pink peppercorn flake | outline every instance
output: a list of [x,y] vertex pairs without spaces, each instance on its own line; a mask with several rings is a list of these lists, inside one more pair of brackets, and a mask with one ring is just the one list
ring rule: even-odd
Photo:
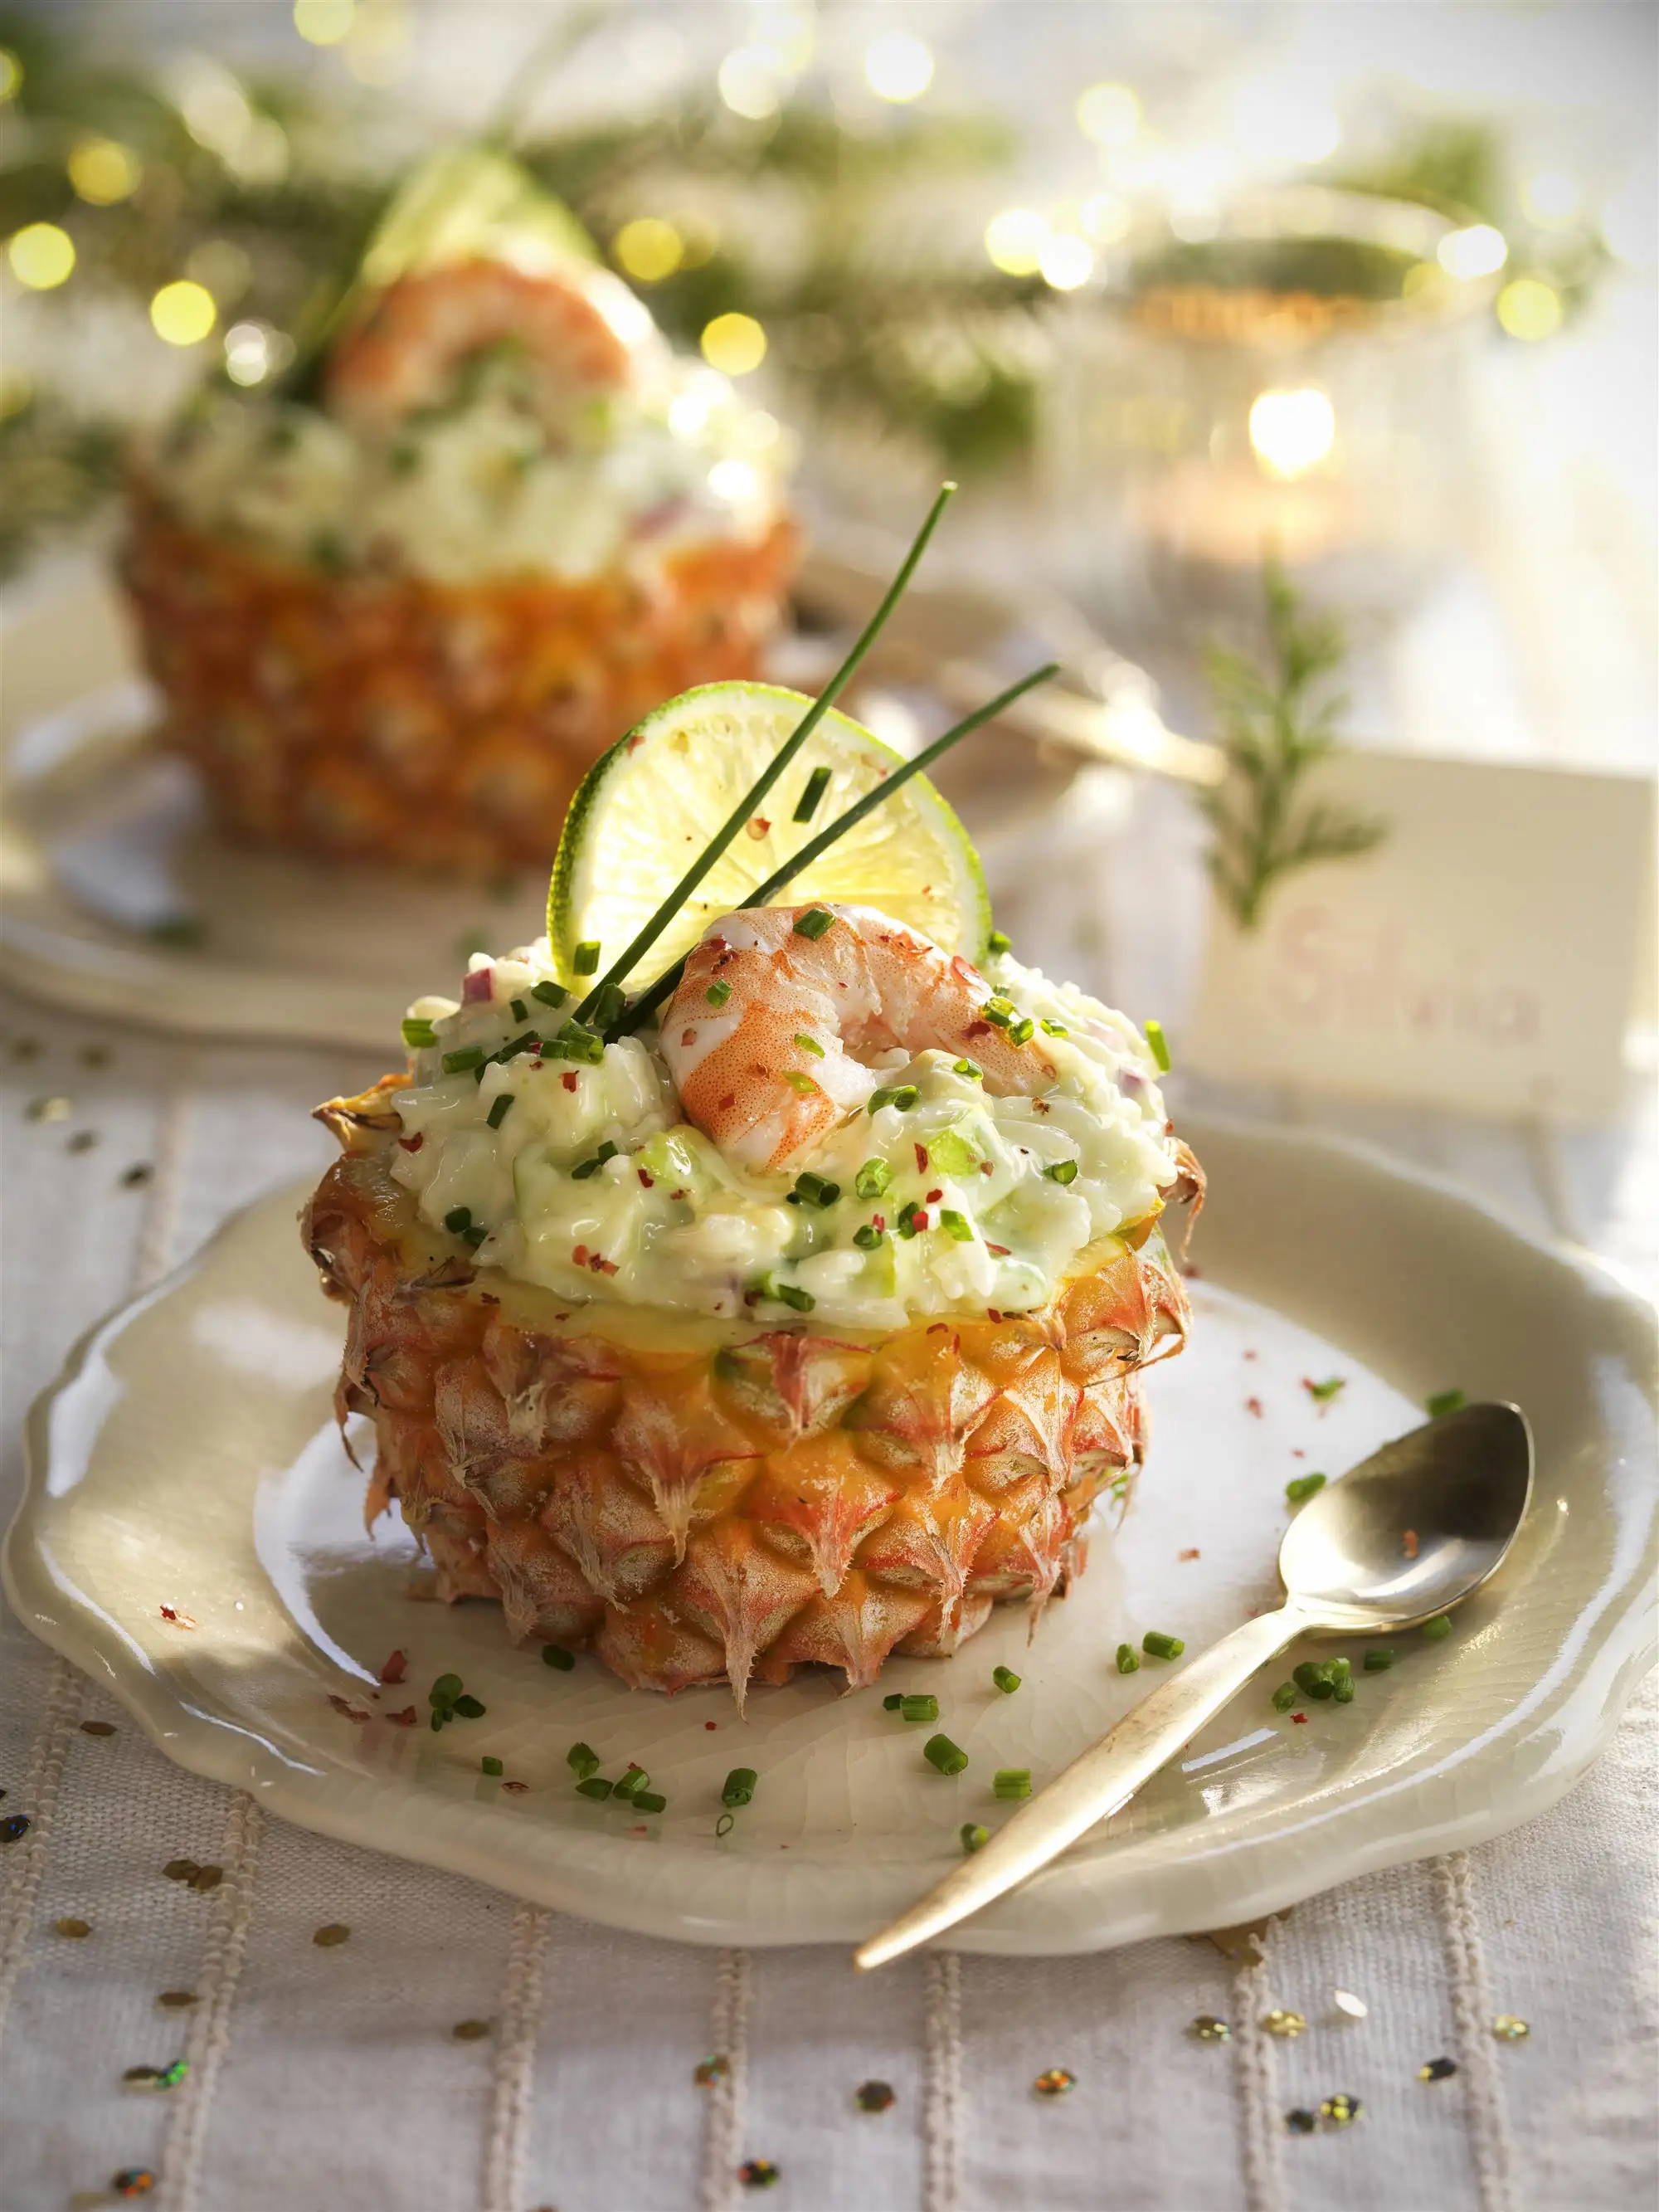
[[468,1005],[489,1003],[493,999],[494,966],[486,966],[469,972],[464,979],[462,988],[462,1002]]
[[384,1717],[390,1723],[399,1727],[409,1728],[415,1726],[417,1719],[416,1710],[412,1705],[398,1711],[386,1713]]
[[355,1722],[367,1722],[374,1717],[367,1709],[356,1707],[339,1694],[331,1693],[328,1701],[331,1707],[344,1717]]
[[654,1188],[654,1180],[647,1170],[642,1168],[636,1170],[641,1185],[647,1190]]
[[399,1138],[397,1141],[400,1148],[410,1153],[415,1153],[421,1150],[424,1142],[423,1133],[417,1133],[411,1138]]
[[1256,1418],[1262,1418],[1264,1411],[1262,1402],[1259,1398],[1252,1396],[1245,1401],[1245,1411]]
[[576,1071],[568,1071],[562,1073],[561,1079],[563,1086],[567,1091],[574,1093],[577,1090],[579,1079]]
[[1305,1712],[1293,1712],[1291,1717],[1293,1723],[1297,1724],[1307,1724],[1308,1717]]
[[929,1157],[927,1148],[921,1142],[916,1142],[914,1146],[917,1170],[920,1174],[925,1172],[929,1164]]
[[407,1676],[408,1659],[406,1652],[400,1649],[391,1653],[380,1671],[379,1680],[383,1684],[396,1684],[404,1681]]
[[194,1619],[185,1612],[163,1603],[159,1608],[161,1618],[168,1624],[186,1630],[194,1630],[198,1625]]

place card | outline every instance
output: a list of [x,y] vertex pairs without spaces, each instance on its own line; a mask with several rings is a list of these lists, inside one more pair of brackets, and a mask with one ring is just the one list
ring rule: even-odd
[[1319,799],[1387,823],[1389,835],[1372,853],[1289,873],[1268,895],[1260,927],[1245,933],[1213,898],[1195,1007],[1178,1041],[1182,1064],[1209,1076],[1276,1083],[1492,1116],[1601,1120],[1619,1111],[1632,1020],[1652,1018],[1656,786],[1650,777],[1373,751],[1336,755],[1309,779]]

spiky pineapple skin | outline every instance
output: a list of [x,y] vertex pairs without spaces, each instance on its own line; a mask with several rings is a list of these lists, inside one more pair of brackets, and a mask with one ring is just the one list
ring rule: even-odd
[[336,1411],[369,1416],[379,1446],[367,1502],[371,1521],[395,1500],[434,1560],[441,1597],[498,1597],[510,1634],[592,1648],[629,1686],[669,1691],[727,1679],[741,1700],[751,1678],[781,1682],[804,1662],[842,1668],[851,1686],[874,1681],[888,1656],[947,1656],[983,1625],[994,1602],[1023,1599],[1035,1617],[1084,1563],[1083,1522],[1107,1485],[1125,1498],[1142,1459],[1145,1425],[1138,1370],[1182,1346],[1188,1316],[1182,1285],[1159,1237],[1119,1243],[1040,1313],[917,1322],[878,1340],[803,1327],[728,1331],[718,1345],[657,1350],[601,1334],[586,1310],[472,1267],[462,1247],[420,1224],[409,1198],[386,1175],[385,1117],[331,1168],[307,1210],[302,1232],[328,1291],[350,1308]]
[[752,676],[781,611],[798,547],[793,526],[781,520],[756,544],[714,538],[672,556],[649,586],[620,570],[583,584],[532,578],[450,586],[399,574],[327,574],[185,526],[142,485],[132,495],[122,573],[145,662],[167,704],[161,741],[198,768],[222,826],[244,842],[429,871],[478,874],[521,862],[544,866],[578,781],[594,759],[661,699],[702,683]]

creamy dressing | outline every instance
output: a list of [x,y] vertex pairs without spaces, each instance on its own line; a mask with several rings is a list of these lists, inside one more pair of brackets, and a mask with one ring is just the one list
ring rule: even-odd
[[497,961],[475,955],[461,1001],[423,998],[410,1009],[413,1032],[410,1088],[397,1098],[404,1128],[392,1168],[430,1226],[458,1235],[480,1261],[571,1298],[781,1322],[798,1314],[870,1331],[897,1328],[915,1314],[1029,1310],[1048,1303],[1085,1246],[1152,1214],[1178,1173],[1152,1058],[1133,1024],[1083,994],[1004,955],[984,969],[996,988],[1045,1026],[1044,1048],[1056,1079],[1041,1097],[994,1097],[943,1052],[880,1055],[875,1112],[855,1108],[786,1175],[757,1175],[736,1164],[685,1120],[653,1031],[599,1048],[569,1024],[580,993],[562,998],[545,940]]
[[479,374],[446,404],[407,418],[386,437],[363,438],[327,413],[248,393],[205,396],[169,435],[150,470],[158,492],[185,522],[325,569],[377,568],[455,584],[523,575],[582,583],[624,566],[650,569],[684,547],[714,538],[758,541],[776,517],[787,451],[776,422],[740,401],[727,379],[702,366],[677,362],[660,368],[646,391],[592,398],[555,434],[536,416],[507,372]]

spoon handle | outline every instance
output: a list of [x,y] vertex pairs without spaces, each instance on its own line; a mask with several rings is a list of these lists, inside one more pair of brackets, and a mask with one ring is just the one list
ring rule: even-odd
[[991,1841],[955,1869],[925,1899],[854,1953],[854,1966],[865,1971],[890,1960],[977,1911],[1038,1870],[1099,1821],[1117,1810],[1183,1747],[1200,1727],[1230,1700],[1257,1669],[1288,1645],[1308,1626],[1308,1616],[1289,1604],[1241,1625],[1152,1692],[1005,1824]]

